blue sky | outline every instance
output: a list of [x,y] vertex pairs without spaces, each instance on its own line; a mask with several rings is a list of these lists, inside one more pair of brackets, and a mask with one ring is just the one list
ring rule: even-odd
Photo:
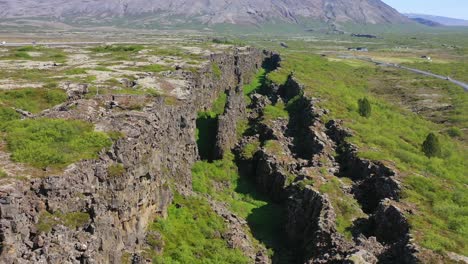
[[403,13],[417,13],[435,15],[452,17],[455,18],[468,19],[468,0],[382,0],[387,4],[395,8],[399,11]]

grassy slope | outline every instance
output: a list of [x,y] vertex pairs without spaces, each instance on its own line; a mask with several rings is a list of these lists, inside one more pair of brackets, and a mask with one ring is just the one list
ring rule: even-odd
[[[443,148],[443,158],[427,159],[421,151],[421,145],[428,133],[445,130],[443,126],[425,120],[415,114],[401,109],[369,93],[367,79],[374,77],[375,69],[368,67],[354,68],[343,63],[331,62],[317,56],[301,53],[285,55],[280,70],[269,75],[270,79],[278,83],[284,83],[288,74],[293,70],[299,81],[306,85],[306,95],[321,98],[321,105],[332,111],[327,118],[336,118],[345,120],[347,126],[354,130],[355,134],[350,140],[359,146],[361,156],[375,160],[384,160],[394,164],[404,176],[404,202],[413,204],[418,208],[414,215],[408,215],[413,228],[412,231],[418,241],[422,246],[435,250],[448,250],[467,255],[468,251],[468,196],[466,190],[468,168],[466,163],[467,155],[465,143],[453,140],[446,136],[439,135]],[[373,111],[372,118],[361,118],[357,111],[357,100],[365,96],[371,100]]]
[[111,139],[107,134],[99,132],[94,132],[94,126],[83,121],[71,120],[45,119],[39,119],[31,120],[16,120],[10,121],[1,126],[1,131],[5,133],[5,140],[7,143],[8,149],[12,154],[11,159],[17,162],[27,163],[37,167],[45,167],[50,166],[59,167],[63,167],[71,163],[84,159],[96,158],[99,151],[111,145]]

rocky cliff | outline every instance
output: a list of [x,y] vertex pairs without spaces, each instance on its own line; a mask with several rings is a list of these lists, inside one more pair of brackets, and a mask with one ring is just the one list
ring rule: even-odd
[[[212,102],[221,93],[228,93],[230,102],[226,111],[226,118],[232,117],[231,109],[239,109],[234,105],[243,81],[248,81],[266,57],[272,55],[255,49],[246,48],[227,53],[212,54],[206,65],[196,73],[187,72],[183,74],[188,82],[187,89],[189,96],[174,101],[164,97],[158,97],[141,111],[125,110],[125,104],[133,100],[141,100],[146,96],[101,96],[91,99],[82,99],[75,97],[65,104],[45,112],[40,116],[57,118],[82,119],[94,123],[97,129],[108,131],[119,131],[123,137],[117,140],[109,150],[101,152],[98,160],[86,160],[71,165],[62,173],[28,181],[15,181],[0,187],[0,236],[1,248],[0,263],[121,263],[124,255],[132,255],[138,263],[138,252],[145,243],[146,226],[157,215],[165,215],[173,196],[170,186],[182,193],[191,190],[191,166],[199,158],[195,140],[195,122],[198,110],[208,109]],[[219,131],[235,131],[235,123],[221,122]],[[233,144],[220,137],[218,147],[219,153]],[[214,74],[212,66],[216,62],[222,73]]]

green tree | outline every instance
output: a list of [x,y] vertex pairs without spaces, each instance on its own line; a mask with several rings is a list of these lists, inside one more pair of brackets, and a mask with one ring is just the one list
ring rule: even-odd
[[359,112],[360,115],[367,118],[371,116],[371,111],[372,111],[370,102],[369,101],[367,98],[363,98],[358,100]]
[[426,156],[430,158],[433,157],[437,157],[441,156],[441,148],[440,143],[437,137],[434,133],[429,133],[422,145],[422,149]]

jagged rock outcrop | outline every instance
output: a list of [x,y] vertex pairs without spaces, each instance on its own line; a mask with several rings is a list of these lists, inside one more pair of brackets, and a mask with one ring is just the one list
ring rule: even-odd
[[[300,85],[291,73],[284,85],[273,84],[262,91],[265,95],[253,95],[251,119],[254,124],[256,136],[250,135],[240,142],[236,150],[240,170],[253,178],[259,191],[265,193],[274,201],[282,203],[287,208],[285,228],[288,240],[295,250],[298,263],[417,263],[417,249],[411,242],[408,224],[403,212],[397,206],[401,188],[396,170],[381,163],[362,159],[357,154],[357,148],[345,140],[352,133],[341,126],[341,122],[332,120],[325,125],[321,118],[327,111],[317,107],[317,99],[310,99],[304,96]],[[355,223],[352,240],[345,239],[336,229],[335,211],[328,196],[319,192],[308,182],[310,173],[318,174],[318,168],[324,168],[338,177],[347,176],[353,180],[350,196],[342,199],[356,199],[368,215],[368,219],[361,219]],[[261,121],[262,110],[267,104],[283,101],[288,102],[289,122],[286,126],[282,119],[266,123]],[[263,144],[252,158],[245,158],[242,154],[243,147],[254,140],[259,140]],[[270,140],[275,140],[275,153],[271,153],[266,143]],[[319,175],[313,175],[317,180],[328,181]],[[364,220],[365,230],[359,227]],[[338,153],[337,160],[332,153]]]
[[[245,81],[249,81],[264,59],[273,54],[250,48],[242,48],[229,53],[213,54],[206,65],[196,75],[186,74],[190,84],[186,88],[192,96],[166,105],[164,97],[145,99],[141,111],[133,111],[121,106],[116,112],[113,107],[102,108],[102,103],[116,102],[123,105],[133,102],[134,96],[119,96],[112,98],[97,96],[93,99],[76,99],[71,95],[71,101],[62,106],[43,112],[43,117],[80,119],[93,122],[98,130],[119,131],[122,135],[108,151],[103,151],[96,160],[86,160],[71,165],[62,173],[28,181],[16,181],[0,187],[0,263],[121,263],[123,252],[134,254],[135,263],[145,261],[138,253],[145,243],[146,227],[157,215],[164,216],[173,194],[169,186],[173,184],[182,194],[191,189],[191,167],[198,157],[195,135],[195,123],[197,111],[209,108],[212,102],[220,93],[233,90]],[[243,106],[234,100],[227,107],[227,113],[232,109],[240,110]],[[218,63],[221,73],[221,78],[212,72],[212,63]],[[227,124],[222,131],[231,129],[233,125]],[[223,149],[230,146],[221,144]]]

